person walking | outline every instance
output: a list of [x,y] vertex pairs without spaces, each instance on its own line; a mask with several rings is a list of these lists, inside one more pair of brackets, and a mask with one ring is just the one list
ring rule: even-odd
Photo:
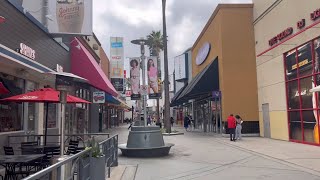
[[241,140],[241,138],[242,134],[241,136],[242,125],[241,125],[243,121],[242,122],[242,118],[238,115],[235,116],[236,120],[236,126],[235,139],[237,140]]
[[230,141],[236,141],[235,136],[236,120],[233,115],[234,114],[230,114],[230,115],[227,119],[228,127],[230,135]]
[[174,118],[172,117],[170,118],[171,126],[173,127],[174,122]]
[[188,130],[189,122],[190,120],[188,115],[187,114],[184,118],[184,126],[186,130],[187,132]]

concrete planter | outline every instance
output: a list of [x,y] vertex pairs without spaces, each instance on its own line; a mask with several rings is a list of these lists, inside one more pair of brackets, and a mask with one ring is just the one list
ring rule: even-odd
[[100,157],[91,157],[90,164],[90,174],[91,178],[89,179],[98,180],[103,180],[107,179],[105,177],[105,157],[104,155]]

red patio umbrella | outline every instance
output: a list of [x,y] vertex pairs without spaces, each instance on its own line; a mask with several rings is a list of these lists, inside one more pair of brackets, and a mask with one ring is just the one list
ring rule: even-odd
[[[42,89],[41,89],[14,96],[2,99],[0,101],[5,102],[5,101],[16,102],[27,102],[42,103],[46,103],[46,119],[45,138],[45,146],[46,144],[47,138],[47,134],[48,108],[48,104],[51,103],[59,103],[60,101],[60,97],[59,99],[60,92],[55,90],[51,88],[44,88]],[[67,103],[91,103],[87,101],[77,97],[69,95],[67,95]]]
[[10,91],[6,88],[2,82],[0,82],[0,94],[8,94]]

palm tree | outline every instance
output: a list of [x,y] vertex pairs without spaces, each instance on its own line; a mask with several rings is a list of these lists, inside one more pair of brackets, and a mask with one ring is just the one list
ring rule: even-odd
[[[161,31],[153,31],[147,36],[149,51],[150,49],[150,54],[151,56],[155,56],[157,57],[158,77],[161,78],[161,73],[160,58],[160,54],[164,47],[163,42],[163,36],[161,33]],[[157,109],[158,121],[160,116],[159,107],[159,99],[157,99]]]

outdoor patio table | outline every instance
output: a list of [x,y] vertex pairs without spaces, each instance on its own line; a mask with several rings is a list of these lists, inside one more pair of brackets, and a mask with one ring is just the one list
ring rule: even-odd
[[29,163],[45,156],[45,154],[35,154],[33,155],[0,155],[0,165],[4,167],[5,169],[6,174],[5,175],[5,179],[8,179],[9,174],[13,176],[15,175],[14,173],[17,165],[20,165],[25,163]]

